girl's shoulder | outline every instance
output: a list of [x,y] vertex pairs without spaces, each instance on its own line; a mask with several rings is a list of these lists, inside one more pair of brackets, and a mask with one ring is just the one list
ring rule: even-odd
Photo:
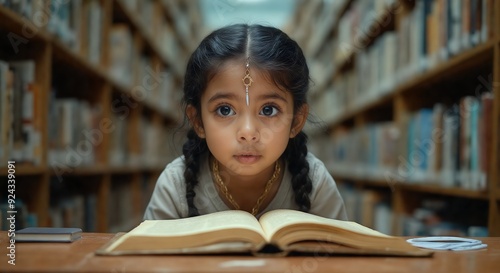
[[[176,158],[168,164],[167,165],[163,171],[163,174],[171,178],[172,178],[179,183],[184,183],[184,172],[186,168],[186,164],[184,155],[182,155]],[[200,163],[200,175],[201,177],[204,173],[205,169],[204,167],[206,164],[207,159],[207,155],[202,155]]]
[[185,165],[185,160],[183,155],[180,156],[175,159],[166,165],[164,172],[165,171],[169,170],[170,171],[174,171],[179,170],[184,171]]
[[184,156],[182,155],[173,160],[169,163],[167,165],[163,171],[165,173],[171,175],[179,174],[183,175],[184,171],[185,167],[186,169],[186,164],[184,158]]
[[309,164],[309,177],[310,177],[313,184],[313,187],[320,187],[320,184],[330,184],[335,183],[333,178],[330,173],[323,161],[318,158],[313,154],[309,152],[307,156],[306,155],[306,159]]
[[166,166],[159,178],[158,183],[164,185],[168,185],[168,187],[180,188],[184,182],[184,177],[185,163],[184,156],[180,156],[175,159],[166,165]]
[[309,152],[307,153],[306,159],[309,164],[309,168],[311,173],[322,172],[327,171],[326,167],[323,161],[316,157],[313,153]]

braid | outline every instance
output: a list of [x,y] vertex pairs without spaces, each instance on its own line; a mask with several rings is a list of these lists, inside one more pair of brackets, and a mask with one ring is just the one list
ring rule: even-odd
[[193,129],[190,129],[187,135],[188,140],[184,143],[183,148],[183,152],[185,159],[185,168],[184,175],[186,187],[186,195],[188,206],[188,216],[190,217],[199,215],[198,210],[194,204],[195,191],[193,190],[198,183],[198,174],[200,167],[200,155],[204,153],[207,149],[206,143],[203,139],[199,138]]
[[307,137],[305,133],[301,132],[294,138],[290,139],[287,149],[288,168],[292,175],[292,186],[295,196],[295,201],[301,211],[308,212],[311,206],[309,195],[312,190],[312,183],[309,174],[309,164],[306,159],[307,154],[308,152],[306,142],[307,144]]

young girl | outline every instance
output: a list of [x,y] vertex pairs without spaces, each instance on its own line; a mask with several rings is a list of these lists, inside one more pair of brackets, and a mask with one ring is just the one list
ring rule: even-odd
[[183,155],[168,165],[159,178],[143,219],[177,219],[231,209],[245,210],[258,217],[268,211],[276,209],[295,209],[330,218],[346,220],[344,204],[334,181],[322,162],[306,150],[307,137],[302,130],[308,115],[306,96],[309,86],[309,72],[304,55],[298,44],[281,31],[272,27],[238,24],[216,30],[205,38],[191,56],[186,69],[184,88],[185,113],[192,127],[183,146]]

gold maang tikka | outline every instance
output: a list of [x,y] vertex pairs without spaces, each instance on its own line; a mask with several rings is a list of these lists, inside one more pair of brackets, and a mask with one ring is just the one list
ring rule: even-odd
[[245,75],[242,80],[244,85],[245,85],[245,94],[246,104],[248,107],[249,103],[249,88],[251,85],[253,81],[252,77],[250,76],[249,67],[249,61],[247,58],[246,65]]

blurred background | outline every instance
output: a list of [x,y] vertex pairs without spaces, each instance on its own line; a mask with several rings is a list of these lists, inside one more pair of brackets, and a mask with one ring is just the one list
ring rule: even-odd
[[0,178],[11,186],[0,192],[1,230],[9,230],[7,218],[16,209],[16,229],[31,226],[80,227],[85,231],[111,232],[126,231],[139,224],[158,177],[168,162],[179,156],[184,137],[179,127],[184,123],[180,102],[186,61],[202,39],[213,30],[232,23],[254,23],[276,26],[298,42],[307,58],[312,80],[309,98],[312,121],[306,125],[310,151],[324,161],[341,191],[350,219],[388,234],[412,236],[421,235],[500,236],[499,126],[500,122],[500,2],[491,0],[203,0],[0,0]]

